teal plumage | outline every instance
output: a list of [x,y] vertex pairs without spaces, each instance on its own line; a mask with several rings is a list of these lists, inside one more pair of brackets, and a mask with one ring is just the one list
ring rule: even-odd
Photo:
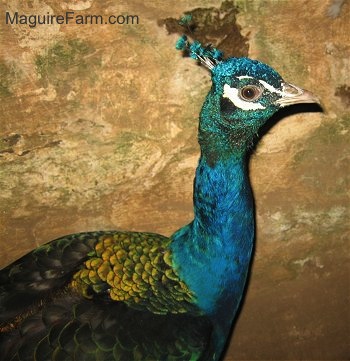
[[7,267],[0,272],[0,354],[3,360],[203,360],[220,360],[243,294],[252,252],[254,236],[254,204],[247,171],[248,152],[262,126],[280,107],[301,102],[318,102],[312,94],[285,82],[275,70],[260,62],[244,58],[230,58],[223,61],[223,54],[215,48],[202,46],[198,42],[190,43],[185,36],[177,42],[177,48],[185,50],[212,72],[212,87],[206,98],[200,115],[199,138],[201,153],[194,184],[194,220],[168,237],[150,233],[111,231],[91,232],[66,236],[38,248]]

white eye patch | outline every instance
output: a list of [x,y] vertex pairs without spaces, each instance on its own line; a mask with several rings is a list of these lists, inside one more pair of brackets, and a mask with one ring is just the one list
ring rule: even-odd
[[253,79],[253,77],[249,76],[237,76],[237,79],[241,80],[242,79]]
[[266,107],[259,103],[256,103],[245,101],[239,97],[239,93],[238,89],[234,88],[231,88],[228,84],[224,84],[224,91],[223,96],[224,98],[228,98],[235,106],[243,110],[250,110],[265,109]]
[[275,88],[266,82],[262,80],[259,80],[259,83],[263,85],[265,89],[266,89],[272,93],[275,93],[281,95],[285,94],[281,91]]

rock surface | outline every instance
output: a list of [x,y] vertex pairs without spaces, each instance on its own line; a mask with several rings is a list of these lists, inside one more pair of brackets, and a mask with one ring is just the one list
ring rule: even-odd
[[54,0],[23,2],[17,0],[0,2],[1,19],[6,14],[62,14],[69,10],[81,15],[137,15],[139,23],[119,25],[11,25],[0,21],[0,221],[1,267],[6,265],[37,246],[62,235],[88,230],[115,229],[150,231],[168,235],[192,219],[192,180],[198,157],[196,136],[199,110],[210,84],[207,72],[179,54],[174,48],[178,29],[175,21],[185,12],[192,12],[201,25],[196,31],[201,40],[219,44],[228,55],[246,55],[266,62],[276,68],[287,80],[316,93],[322,101],[324,112],[310,112],[310,108],[301,107],[281,113],[257,147],[251,161],[251,176],[257,207],[257,237],[255,255],[247,296],[225,360],[344,360],[349,358],[349,206],[348,189],[349,159],[350,49],[349,2],[335,1],[237,0],[234,5],[228,2],[180,0],[169,6],[168,2],[134,0],[130,2],[109,0],[101,4],[95,0],[61,2]]

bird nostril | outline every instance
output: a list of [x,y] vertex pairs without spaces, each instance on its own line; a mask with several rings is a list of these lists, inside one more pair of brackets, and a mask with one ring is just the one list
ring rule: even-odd
[[303,91],[302,89],[295,86],[291,84],[287,83],[283,83],[282,88],[284,93],[291,95],[298,95],[303,93]]

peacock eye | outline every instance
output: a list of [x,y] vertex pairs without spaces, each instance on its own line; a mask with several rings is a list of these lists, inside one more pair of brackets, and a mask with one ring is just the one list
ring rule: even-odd
[[258,99],[261,95],[262,94],[262,90],[260,87],[253,85],[247,85],[240,89],[240,90],[239,94],[242,99],[246,101],[254,101]]

